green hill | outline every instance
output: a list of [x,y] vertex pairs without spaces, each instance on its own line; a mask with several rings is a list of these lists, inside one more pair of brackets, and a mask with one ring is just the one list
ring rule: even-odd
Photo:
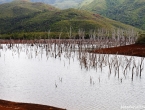
[[96,13],[98,13],[109,18],[122,22],[126,24],[128,24],[134,26],[138,28],[143,29],[145,30],[145,13],[144,15],[145,11],[145,0],[90,0],[92,1],[88,0],[84,0],[80,5],[79,8],[82,9],[90,11]]
[[125,0],[84,0],[79,6],[79,8],[89,10],[90,11],[103,13],[103,12],[108,10],[109,8],[109,10],[120,5],[124,3]]
[[[84,0],[24,0],[26,1],[37,2],[41,2],[49,4],[62,9],[71,8],[73,8],[79,5],[79,3],[80,3]],[[13,0],[0,0],[0,4],[5,3],[7,3],[13,1]],[[19,0],[14,0],[16,1],[21,1]]]
[[103,17],[98,14],[94,14],[90,12],[74,9],[70,9],[60,10],[52,6],[41,3],[32,3],[28,1],[23,1],[15,2],[14,0],[14,2],[3,4],[0,5],[0,33],[3,34],[13,33],[20,32],[41,32],[48,31],[50,28],[52,32],[59,32],[61,31],[68,32],[71,26],[74,32],[77,32],[80,28],[86,30],[84,31],[89,31],[92,29],[97,29],[104,28],[110,30],[113,28],[121,28],[125,29],[130,28],[134,28],[134,27],[127,25],[124,24],[110,19]]
[[48,11],[53,11],[57,10],[56,8],[50,5],[45,4],[41,3],[32,3],[28,1],[18,0],[16,0],[10,3],[1,4],[0,7],[0,18],[13,17],[15,17],[23,15],[23,16],[26,15],[33,13],[45,11],[45,10]]

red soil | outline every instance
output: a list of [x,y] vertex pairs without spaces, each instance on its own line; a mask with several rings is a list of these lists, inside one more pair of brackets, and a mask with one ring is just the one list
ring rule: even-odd
[[[142,44],[131,44],[133,45],[129,45],[117,47],[107,48],[94,50],[90,52],[96,53],[105,54],[118,54],[123,55],[136,56],[145,57],[145,43],[144,45]],[[29,43],[27,44],[39,43],[37,42],[42,43],[49,42],[49,40],[46,40],[46,41],[42,39],[40,40],[0,40],[0,44],[14,44],[12,43],[17,44],[22,44]],[[55,41],[58,42],[58,40]]]
[[131,44],[133,45],[128,45],[124,46],[116,47],[109,48],[99,49],[92,51],[93,53],[108,54],[116,54],[123,55],[136,56],[145,57],[145,45],[141,44]]
[[20,103],[12,102],[8,101],[0,100],[0,110],[66,110],[64,109],[58,108],[44,105],[32,104],[24,103]]

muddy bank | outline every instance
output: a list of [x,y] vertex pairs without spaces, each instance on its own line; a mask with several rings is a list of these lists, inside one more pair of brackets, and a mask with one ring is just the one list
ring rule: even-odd
[[13,102],[2,100],[0,100],[0,110],[66,110],[64,109],[58,108],[45,105],[34,104],[22,103]]
[[[104,54],[114,54],[123,55],[136,56],[145,57],[145,44],[133,44],[131,45],[122,46],[118,47],[107,48],[97,49],[89,52]],[[10,40],[4,40],[0,39],[0,44],[11,44],[9,45],[14,44],[32,44],[32,45],[36,43],[42,44],[45,43],[57,43],[55,44],[60,43],[74,43],[73,40],[71,39],[60,39],[62,40],[56,39],[42,39],[36,40],[38,39],[34,40],[12,40],[14,39]],[[78,39],[74,41],[76,42],[75,43],[81,45],[82,45],[82,42],[80,44],[80,40]],[[83,42],[85,44],[89,43],[88,42],[88,40],[87,40]],[[91,42],[88,44],[99,43],[97,42]]]
[[134,56],[145,57],[145,45],[143,44],[134,44],[130,45],[123,46],[117,47],[107,48],[101,49],[97,49],[90,52],[96,53],[105,54],[114,54],[123,55]]

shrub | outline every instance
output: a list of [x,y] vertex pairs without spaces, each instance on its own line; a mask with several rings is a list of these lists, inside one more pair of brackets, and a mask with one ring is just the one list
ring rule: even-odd
[[137,38],[136,44],[145,44],[145,33],[143,34],[141,34],[138,39]]

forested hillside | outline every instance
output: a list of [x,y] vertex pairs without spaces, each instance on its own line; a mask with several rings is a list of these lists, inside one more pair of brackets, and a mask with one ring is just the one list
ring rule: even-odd
[[61,10],[52,6],[41,3],[34,3],[27,1],[20,1],[18,2],[14,1],[14,2],[3,4],[0,5],[0,28],[1,34],[5,33],[22,32],[42,32],[47,31],[50,29],[55,32],[64,31],[68,31],[70,27],[71,26],[73,30],[77,32],[79,28],[80,29],[84,29],[84,30],[88,31],[92,29],[97,29],[104,28],[110,30],[113,28],[121,28],[125,29],[130,28],[134,28],[132,27],[115,21],[101,16],[102,15],[96,14],[94,14],[90,12],[78,10],[76,9],[69,9]]
[[129,24],[138,28],[144,29],[145,30],[145,0],[114,0],[116,1],[112,0],[84,0],[80,6],[78,7],[81,9],[87,10],[92,12],[101,14],[102,15],[118,21],[120,21],[124,23]]

